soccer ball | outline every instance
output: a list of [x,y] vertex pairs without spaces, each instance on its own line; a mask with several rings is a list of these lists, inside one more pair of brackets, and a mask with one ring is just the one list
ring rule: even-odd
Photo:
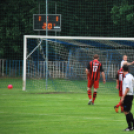
[[10,83],[8,86],[8,89],[12,89],[13,87]]

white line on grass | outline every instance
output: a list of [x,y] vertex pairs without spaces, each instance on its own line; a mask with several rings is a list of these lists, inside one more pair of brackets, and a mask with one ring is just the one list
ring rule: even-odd
[[[45,116],[43,115],[49,116],[53,116],[51,115],[58,116],[66,116],[66,114],[41,114],[27,113],[14,113],[12,114],[26,115],[32,115]],[[101,120],[114,121],[125,121],[123,120],[117,120],[105,118],[100,117],[102,118],[98,117],[88,117],[84,118],[86,117],[80,119],[83,120],[81,119],[86,120]],[[66,120],[68,119],[64,120],[51,120],[54,121],[70,121],[70,119]],[[8,114],[9,113],[1,112],[0,113],[4,114]],[[45,119],[42,121],[52,121],[50,120],[45,120]],[[74,119],[75,121],[77,120],[75,119]],[[12,115],[11,113],[10,115]],[[78,121],[79,121],[79,120],[78,119]],[[81,121],[80,120],[80,122],[81,122]]]

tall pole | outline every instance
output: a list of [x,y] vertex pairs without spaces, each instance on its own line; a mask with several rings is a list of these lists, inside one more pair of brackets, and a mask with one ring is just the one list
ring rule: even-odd
[[[55,0],[55,14],[57,14],[57,2]],[[55,36],[57,36],[57,31],[55,31]]]
[[[40,74],[39,71],[39,52],[40,54],[39,50],[39,48],[37,52],[38,52],[38,63],[37,61],[38,65],[37,67],[38,71],[38,74]],[[39,1],[39,15],[40,13],[40,0]],[[40,35],[40,31],[38,31],[38,35]]]
[[[57,2],[55,0],[55,14],[57,14]],[[55,54],[55,61],[57,61],[57,54]],[[55,36],[57,36],[57,31],[55,31]],[[55,41],[55,47],[57,43]],[[57,50],[56,49],[56,51],[57,51]]]
[[[40,13],[40,0],[39,1],[39,15]],[[40,31],[38,31],[38,35],[40,35]]]
[[[47,91],[48,81],[48,46],[47,37],[46,39],[46,89]],[[47,17],[48,13],[48,9],[47,8],[48,8],[48,4],[47,0],[46,0],[46,37],[48,35],[48,31],[47,27],[48,27]]]

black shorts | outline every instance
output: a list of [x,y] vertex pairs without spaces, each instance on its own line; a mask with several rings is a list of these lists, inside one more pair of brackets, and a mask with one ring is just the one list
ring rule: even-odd
[[133,95],[126,95],[124,99],[123,105],[124,109],[125,112],[129,112],[130,111],[132,107]]

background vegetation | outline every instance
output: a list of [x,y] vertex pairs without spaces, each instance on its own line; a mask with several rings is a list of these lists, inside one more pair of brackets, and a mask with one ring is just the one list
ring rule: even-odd
[[[94,0],[48,0],[48,13],[53,14],[57,13],[62,15],[62,29],[60,33],[57,33],[57,35],[66,36],[95,36],[116,37],[133,37],[134,33],[134,16],[133,18],[134,12],[134,0],[129,1],[125,0],[100,0],[102,1]],[[33,14],[39,14],[37,13],[45,14],[46,9],[45,8],[45,0],[5,0],[0,2],[0,59],[22,59],[23,47],[23,35],[36,35],[38,34],[45,35],[45,32],[39,32],[33,31]],[[55,32],[49,32],[49,35],[55,35]]]

